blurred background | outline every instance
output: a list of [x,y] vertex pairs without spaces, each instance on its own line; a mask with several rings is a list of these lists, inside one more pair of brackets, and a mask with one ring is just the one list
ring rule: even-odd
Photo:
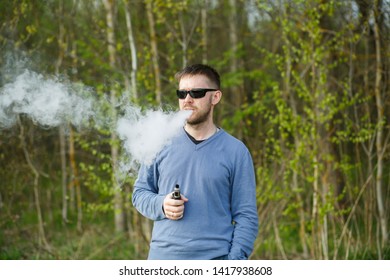
[[[223,102],[218,105],[215,123],[246,143],[252,155],[257,178],[257,197],[260,228],[251,259],[390,259],[389,233],[390,165],[390,109],[390,0],[247,0],[65,0],[1,0],[0,5],[0,102],[3,121],[0,132],[0,259],[146,259],[152,224],[131,206],[131,194],[136,172],[119,179],[118,171],[123,149],[113,126],[122,113],[119,109],[126,99],[144,110],[159,108],[174,111],[177,107],[175,73],[190,63],[208,63],[220,72],[222,80]],[[34,92],[40,92],[39,84],[56,81],[57,85],[71,85],[73,94],[104,101],[103,109],[94,111],[99,119],[108,119],[104,125],[91,124],[81,128],[69,121],[43,125],[25,113],[13,114],[14,123],[5,125],[9,113],[16,105],[7,101],[16,95],[16,82],[26,70],[31,76],[17,85],[22,86],[34,77],[36,83]]]

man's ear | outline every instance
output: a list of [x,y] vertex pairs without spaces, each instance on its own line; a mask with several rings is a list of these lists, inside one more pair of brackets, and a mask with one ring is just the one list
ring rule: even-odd
[[218,90],[214,92],[212,98],[212,104],[215,105],[219,103],[222,97],[222,92],[219,90]]

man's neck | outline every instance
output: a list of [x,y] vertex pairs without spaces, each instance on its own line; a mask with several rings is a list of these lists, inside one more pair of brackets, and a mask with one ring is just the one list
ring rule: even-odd
[[188,133],[197,140],[203,140],[207,139],[216,133],[217,129],[217,128],[213,122],[211,121],[212,122],[203,123],[195,125],[191,125],[187,123],[184,128],[186,131]]

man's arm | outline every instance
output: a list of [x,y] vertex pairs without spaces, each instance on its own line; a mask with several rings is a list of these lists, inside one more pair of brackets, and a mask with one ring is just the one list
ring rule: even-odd
[[142,166],[137,179],[135,183],[132,198],[132,203],[139,212],[146,217],[154,221],[166,218],[173,220],[178,220],[182,218],[184,214],[184,203],[189,200],[183,195],[181,195],[181,199],[177,200],[172,198],[172,193],[164,194],[159,194],[159,189],[157,184],[158,180],[158,174],[157,169],[153,166],[150,167]]
[[158,193],[158,188],[157,184],[158,178],[158,174],[154,165],[149,166],[151,167],[141,166],[137,179],[134,185],[134,188],[132,196],[132,202],[135,208],[143,215],[148,218],[152,220],[161,220],[165,218],[165,215],[163,211],[163,202],[166,195],[162,195]]
[[232,192],[232,217],[235,224],[235,227],[233,235],[232,246],[229,255],[229,259],[248,259],[253,250],[254,242],[257,236],[258,230],[258,218],[256,200],[256,186],[254,170],[252,159],[248,150],[242,158],[242,160],[235,168]]

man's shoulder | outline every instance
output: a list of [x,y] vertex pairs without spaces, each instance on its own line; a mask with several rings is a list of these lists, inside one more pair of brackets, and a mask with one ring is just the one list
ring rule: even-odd
[[239,139],[228,132],[220,128],[221,132],[221,136],[223,137],[223,141],[228,144],[227,145],[227,146],[233,149],[237,149],[248,150],[248,149],[242,140]]

